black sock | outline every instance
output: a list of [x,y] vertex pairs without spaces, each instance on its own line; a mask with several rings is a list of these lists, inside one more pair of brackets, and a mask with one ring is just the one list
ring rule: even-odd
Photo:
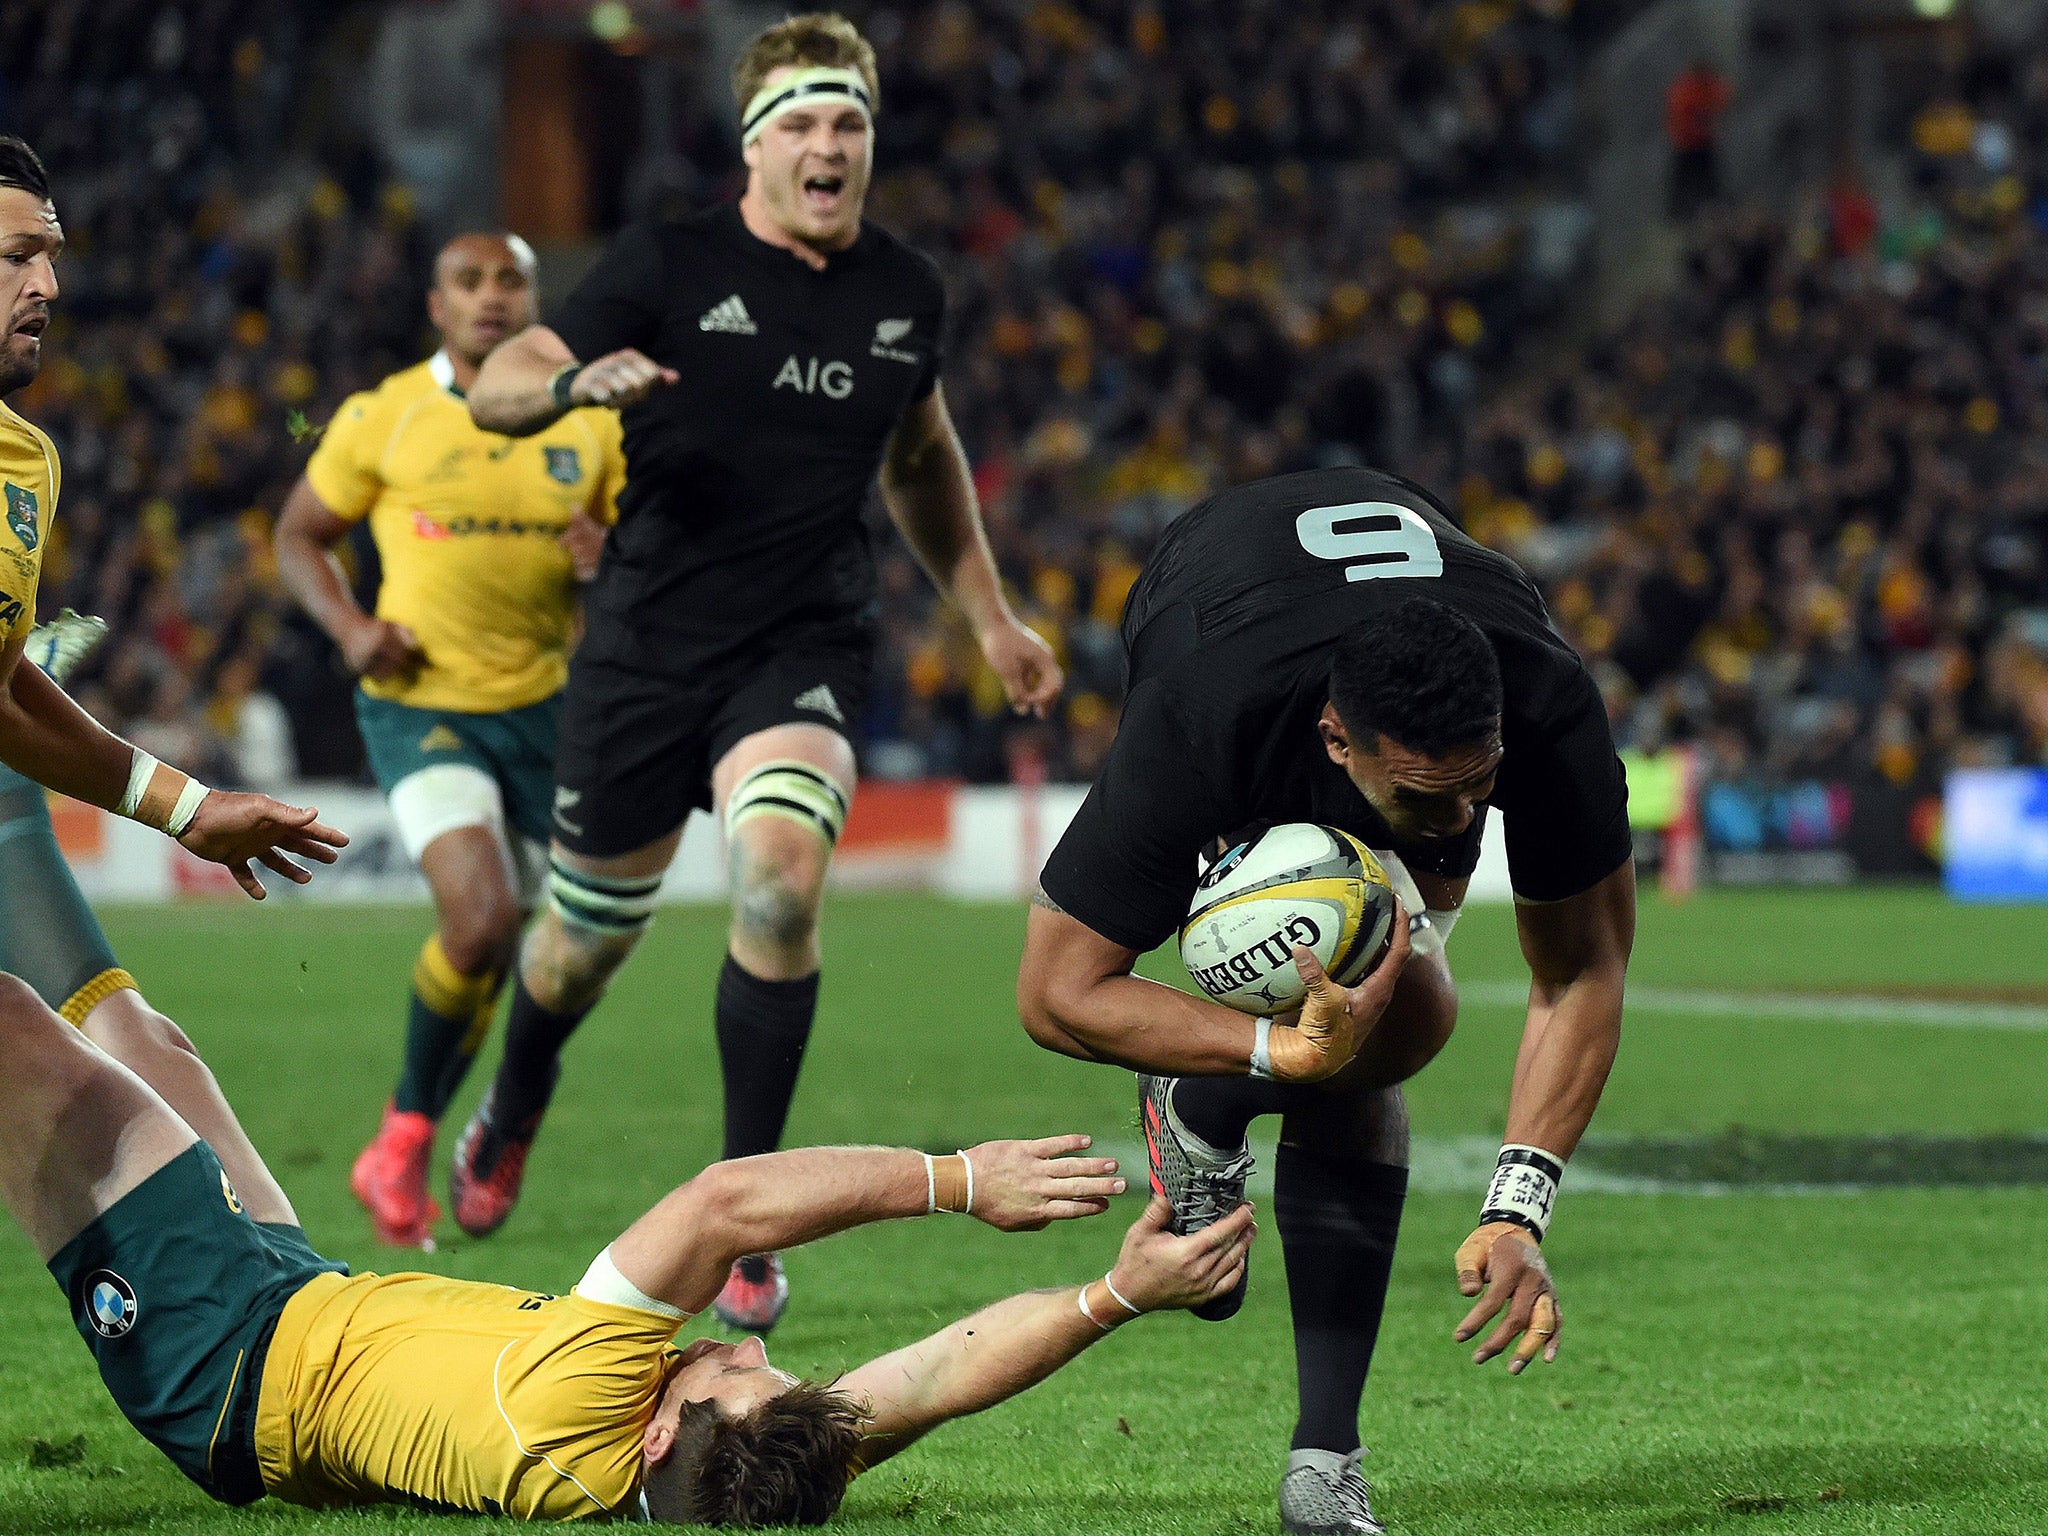
[[1172,1106],[1182,1123],[1198,1137],[1220,1151],[1232,1153],[1245,1143],[1249,1121],[1261,1115],[1285,1112],[1292,1091],[1289,1085],[1269,1080],[1241,1077],[1190,1077],[1179,1079],[1172,1090]]
[[519,1130],[537,1119],[548,1105],[559,1071],[559,1057],[562,1047],[590,1010],[556,1013],[535,1002],[521,976],[516,981],[508,1020],[505,1052],[490,1093],[494,1123],[504,1130]]
[[746,971],[729,953],[720,974],[716,998],[716,1035],[723,1072],[725,1116],[723,1157],[730,1159],[774,1151],[779,1144],[813,1022],[820,979],[818,974],[793,980],[763,980]]
[[1358,1410],[1383,1311],[1408,1180],[1407,1168],[1381,1163],[1329,1162],[1299,1145],[1282,1142],[1276,1162],[1275,1208],[1288,1281],[1297,1360],[1299,1417],[1291,1446],[1346,1454],[1358,1447]]
[[403,1065],[393,1100],[397,1110],[424,1114],[438,1122],[473,1058],[461,1049],[473,1029],[473,1020],[451,1019],[431,1009],[415,993],[410,1002]]

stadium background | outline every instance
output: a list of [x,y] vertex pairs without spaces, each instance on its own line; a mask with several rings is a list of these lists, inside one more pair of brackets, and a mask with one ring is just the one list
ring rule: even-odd
[[[1287,468],[1359,458],[1421,479],[1542,579],[1558,620],[1597,667],[1624,746],[1697,748],[1708,848],[1736,875],[1929,872],[1950,767],[2039,762],[2048,745],[2048,466],[2040,442],[2048,296],[2038,144],[2048,103],[2048,60],[2027,45],[2040,6],[1984,3],[1937,21],[1894,3],[1780,7],[1590,0],[1181,5],[948,2],[863,8],[888,84],[872,210],[943,260],[955,316],[945,384],[971,454],[1001,566],[1073,679],[1057,721],[1023,728],[900,544],[887,540],[882,678],[859,732],[870,778],[1088,779],[1116,725],[1115,619],[1138,564],[1167,520],[1214,488]],[[449,230],[502,219],[535,239],[554,296],[622,218],[728,195],[738,166],[723,67],[758,15],[739,5],[52,3],[10,6],[0,24],[0,118],[40,144],[58,179],[72,244],[49,368],[19,402],[63,447],[68,489],[45,598],[106,615],[117,635],[81,686],[91,708],[160,755],[233,783],[361,776],[361,756],[332,649],[277,588],[268,527],[315,429],[345,394],[420,356],[425,257]],[[1725,94],[1680,98],[1694,62],[1707,62]]]
[[[1559,623],[1593,663],[1637,775],[1644,861],[1749,889],[1646,902],[1627,1043],[1557,1238],[1577,1335],[1563,1370],[1505,1388],[1460,1365],[1444,1274],[1500,1126],[1519,980],[1507,914],[1476,911],[1457,935],[1466,1014],[1450,1053],[1417,1084],[1418,1188],[1367,1423],[1400,1530],[2035,1531],[2048,1473],[2033,1322],[2048,1299],[2034,1185],[2046,1181],[2038,1036],[2048,1022],[2038,909],[1955,906],[1933,884],[1961,784],[1975,841],[2048,870],[2048,406],[2048,8],[2025,0],[948,1],[847,7],[880,48],[884,92],[874,213],[941,259],[955,317],[945,373],[1003,570],[1073,680],[1056,720],[1021,724],[886,530],[883,665],[860,735],[876,877],[959,889],[932,860],[963,849],[995,895],[1025,877],[1116,729],[1118,607],[1157,531],[1210,490],[1276,470],[1357,459],[1418,477],[1541,579]],[[452,229],[503,222],[533,238],[557,298],[620,220],[736,188],[726,62],[771,9],[731,4],[45,0],[0,7],[0,120],[48,158],[71,243],[41,380],[13,402],[57,438],[68,472],[43,598],[107,616],[115,635],[79,688],[104,721],[213,781],[277,789],[363,778],[346,677],[275,581],[269,526],[316,430],[344,395],[423,355],[422,285],[431,249]],[[1058,1386],[974,1425],[857,1487],[848,1513],[878,1530],[1263,1530],[1287,1396],[1280,1266],[1266,1251],[1226,1370],[1194,1324],[1089,1358]],[[198,905],[112,908],[122,955],[208,1052],[317,1233],[359,1265],[381,1260],[340,1184],[395,1058],[405,969],[424,914]],[[1077,1125],[1131,1141],[1122,1083],[1029,1048],[1008,1010],[1017,913],[923,896],[840,896],[829,919],[827,1012],[791,1134],[940,1144]],[[564,1284],[613,1229],[716,1146],[709,1031],[671,1000],[708,995],[717,916],[670,913],[581,1051],[588,1101],[566,1108],[516,1228],[433,1262],[490,1278]],[[0,1314],[25,1324],[0,1370],[0,1528],[309,1529],[296,1515],[215,1515],[118,1425],[31,1261],[0,1249]],[[1086,1230],[1010,1246],[955,1236],[939,1260],[901,1231],[844,1240],[796,1264],[791,1363],[822,1367],[1020,1280],[1073,1279],[1110,1241]],[[121,889],[125,832],[60,806],[60,826],[101,889]],[[673,1072],[644,1070],[648,1029],[674,1049]]]

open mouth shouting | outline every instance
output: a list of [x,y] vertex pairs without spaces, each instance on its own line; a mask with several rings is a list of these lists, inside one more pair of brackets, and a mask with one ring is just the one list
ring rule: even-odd
[[800,183],[800,199],[803,206],[814,215],[829,217],[842,211],[845,205],[847,179],[843,173],[817,172],[805,176]]
[[49,318],[47,311],[38,309],[17,318],[9,331],[9,339],[25,337],[34,345],[38,345],[47,327]]

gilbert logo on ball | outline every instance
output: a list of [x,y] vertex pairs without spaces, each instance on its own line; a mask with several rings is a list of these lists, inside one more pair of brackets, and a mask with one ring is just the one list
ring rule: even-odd
[[1243,1012],[1271,1016],[1298,1006],[1305,992],[1292,952],[1296,944],[1313,952],[1334,981],[1354,986],[1384,954],[1390,939],[1395,900],[1384,870],[1371,852],[1353,836],[1335,828],[1303,823],[1276,826],[1227,851],[1204,875],[1180,934],[1182,959],[1193,981],[1212,999]]
[[138,1309],[135,1291],[122,1277],[110,1270],[102,1269],[90,1274],[85,1281],[88,1319],[95,1332],[107,1339],[119,1338],[131,1330],[135,1323]]

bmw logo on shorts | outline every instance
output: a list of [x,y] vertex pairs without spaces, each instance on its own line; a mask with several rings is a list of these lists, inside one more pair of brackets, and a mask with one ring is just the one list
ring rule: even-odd
[[88,1318],[93,1329],[102,1337],[112,1339],[125,1335],[134,1325],[137,1314],[137,1299],[132,1287],[116,1273],[104,1269],[95,1271],[87,1277]]

